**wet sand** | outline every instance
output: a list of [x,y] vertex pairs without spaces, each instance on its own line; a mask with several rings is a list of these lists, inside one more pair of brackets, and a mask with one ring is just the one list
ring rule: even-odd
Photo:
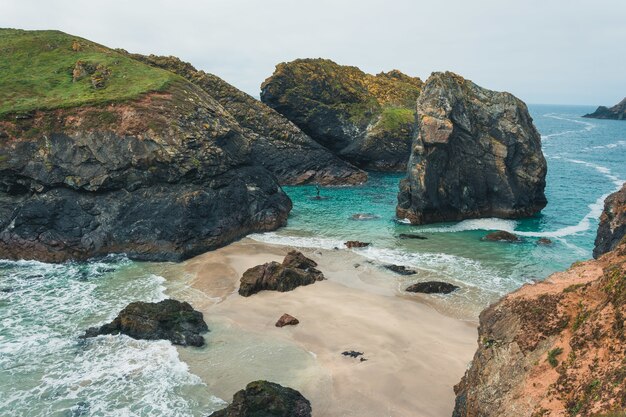
[[[476,349],[476,321],[464,321],[444,315],[425,302],[423,296],[399,296],[390,272],[370,264],[357,254],[347,250],[331,251],[303,249],[303,253],[316,261],[327,280],[284,293],[266,291],[246,298],[237,294],[239,279],[246,269],[273,260],[280,261],[291,248],[244,240],[197,257],[161,272],[169,281],[170,294],[176,298],[189,301],[203,313],[212,331],[206,335],[207,347],[202,349],[179,349],[181,359],[209,386],[209,391],[228,401],[236,391],[254,379],[268,379],[298,389],[311,401],[315,417],[363,416],[442,417],[451,415],[454,405],[453,385],[459,382]],[[276,328],[275,322],[285,312],[299,319],[300,325]],[[343,356],[345,350],[363,351],[366,361]]]

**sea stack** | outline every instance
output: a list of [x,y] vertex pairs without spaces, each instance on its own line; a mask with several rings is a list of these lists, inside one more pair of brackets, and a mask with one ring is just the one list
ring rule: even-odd
[[327,59],[299,59],[292,62],[278,64],[274,73],[262,84],[261,100],[293,122],[312,138],[345,160],[363,169],[378,171],[404,171],[410,154],[410,147],[414,123],[415,103],[423,83],[419,78],[408,76],[396,70],[371,76],[352,66],[343,66]]
[[413,224],[421,224],[487,217],[516,218],[531,216],[544,208],[547,202],[544,192],[547,167],[541,148],[541,140],[524,103],[509,93],[487,90],[452,72],[432,74],[425,84],[417,101],[417,124],[406,178],[401,182],[396,216],[407,219]]

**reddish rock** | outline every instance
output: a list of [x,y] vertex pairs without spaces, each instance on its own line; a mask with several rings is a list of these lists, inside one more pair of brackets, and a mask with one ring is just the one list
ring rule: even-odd
[[286,313],[279,318],[280,319],[276,322],[275,326],[281,328],[288,325],[295,325],[299,324],[299,320],[296,318]]
[[352,241],[348,241],[343,244],[348,248],[360,248],[369,246],[371,244],[368,242]]

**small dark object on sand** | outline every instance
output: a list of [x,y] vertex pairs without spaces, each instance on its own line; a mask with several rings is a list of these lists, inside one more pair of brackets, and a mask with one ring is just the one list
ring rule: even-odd
[[406,266],[396,265],[384,265],[384,269],[385,268],[394,272],[401,275],[413,275],[417,273],[415,270],[404,267]]
[[363,352],[353,351],[355,350],[349,350],[351,351],[346,351],[342,352],[343,357],[344,356],[348,356],[354,358],[356,358],[363,355]]

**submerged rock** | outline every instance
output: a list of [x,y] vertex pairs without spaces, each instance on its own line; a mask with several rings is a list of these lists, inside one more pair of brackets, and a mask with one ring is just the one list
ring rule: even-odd
[[540,211],[547,203],[544,193],[547,165],[541,150],[541,140],[524,103],[510,94],[487,90],[453,73],[432,73],[417,101],[417,127],[406,179],[402,180],[398,197],[397,218],[407,218],[412,224],[420,224],[486,217],[517,218],[530,216]]
[[248,384],[245,389],[237,392],[233,397],[232,403],[224,409],[213,413],[210,417],[311,417],[312,408],[309,401],[296,390],[274,383],[266,381],[256,381]]
[[399,233],[399,238],[404,239],[410,239],[425,240],[428,238],[422,235],[414,234],[401,233],[400,235]]
[[250,158],[257,165],[264,167],[275,175],[282,184],[295,184],[350,185],[364,183],[367,179],[367,173],[342,160],[312,139],[289,120],[271,108],[214,75],[199,71],[190,64],[182,61],[177,58],[151,55],[147,56],[133,54],[131,56],[151,65],[171,71],[185,78],[199,87],[221,104],[228,113],[235,119],[243,133],[250,151]]
[[506,242],[517,243],[522,241],[518,236],[512,233],[505,231],[497,231],[488,234],[481,239],[485,241],[500,242]]
[[291,251],[284,259],[282,264],[275,262],[271,262],[256,266],[247,270],[240,279],[240,283],[239,294],[245,297],[250,296],[264,290],[276,291],[283,292],[290,291],[298,287],[312,284],[325,279],[323,273],[316,269],[317,264],[312,260],[306,257],[301,253],[297,251]]
[[605,199],[604,206],[604,210],[601,216],[597,234],[595,241],[595,247],[593,251],[594,258],[597,258],[603,254],[612,250],[623,240],[626,235],[626,184],[624,184],[620,190],[610,195]]
[[355,220],[360,220],[358,221],[367,220],[372,220],[380,218],[379,216],[369,213],[358,213],[351,216],[350,219]]
[[417,273],[415,270],[404,267],[406,266],[396,265],[384,265],[384,269],[385,268],[394,272],[401,275],[413,275]]
[[286,313],[279,318],[280,319],[276,322],[275,326],[281,328],[288,325],[295,325],[299,324],[299,320],[296,318]]
[[405,291],[410,292],[431,294],[435,293],[448,294],[460,288],[460,287],[449,283],[437,281],[429,281],[425,282],[422,282],[410,285]]
[[396,70],[375,75],[369,75],[355,67],[338,65],[332,61],[323,59],[299,59],[292,62],[277,65],[274,73],[261,86],[261,100],[293,122],[316,141],[334,152],[341,158],[363,169],[379,171],[404,171],[409,158],[415,111],[415,103],[423,83],[420,79],[408,76]]
[[343,244],[349,249],[354,248],[361,248],[369,246],[371,244],[368,242],[352,241],[348,241]]
[[166,339],[177,345],[202,347],[205,342],[201,334],[208,331],[208,327],[204,321],[202,313],[193,309],[190,304],[171,299],[167,299],[156,303],[140,302],[134,302],[125,307],[112,322],[102,326],[88,329],[83,337],[94,337],[99,335],[124,334],[136,339],[153,340]]
[[537,240],[537,244],[540,245],[545,246],[549,246],[553,244],[552,240],[551,240],[547,238],[541,238]]
[[621,102],[612,107],[600,106],[592,113],[584,115],[583,117],[590,118],[603,119],[626,120],[626,97]]

